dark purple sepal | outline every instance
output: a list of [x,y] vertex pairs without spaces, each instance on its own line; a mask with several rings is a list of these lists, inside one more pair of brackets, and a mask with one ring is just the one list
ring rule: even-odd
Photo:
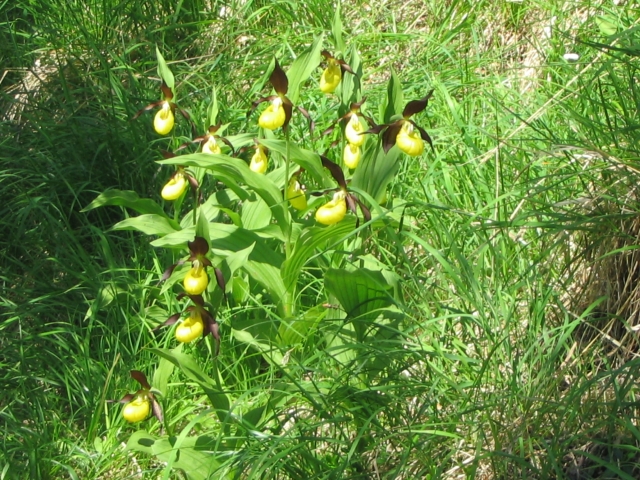
[[269,78],[269,80],[274,89],[278,94],[283,96],[287,94],[288,88],[288,79],[285,73],[280,66],[276,58],[274,68]]
[[342,189],[346,190],[347,186],[343,171],[341,167],[327,158],[326,156],[320,155],[323,167],[328,169],[335,180]]
[[146,376],[143,372],[136,370],[131,370],[130,373],[131,377],[135,380],[143,387],[148,390],[149,389],[151,389],[151,387],[147,380]]

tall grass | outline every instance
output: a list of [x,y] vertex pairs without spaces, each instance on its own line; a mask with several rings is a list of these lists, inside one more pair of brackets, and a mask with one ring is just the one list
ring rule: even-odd
[[[372,104],[382,97],[390,66],[399,71],[407,98],[416,98],[435,87],[434,101],[419,121],[435,136],[435,153],[402,164],[388,197],[402,208],[406,230],[383,232],[367,252],[400,275],[406,316],[370,343],[356,343],[338,321],[327,314],[307,351],[292,354],[286,367],[264,364],[262,357],[230,337],[223,338],[219,374],[241,409],[269,391],[276,400],[263,431],[238,440],[219,435],[226,466],[249,478],[636,478],[639,436],[635,403],[637,361],[606,356],[605,339],[586,348],[578,332],[598,328],[598,298],[577,309],[575,277],[588,255],[579,247],[602,243],[620,234],[620,221],[636,215],[638,144],[637,36],[633,6],[614,8],[603,3],[427,2],[344,4],[345,39],[359,47]],[[161,45],[179,79],[178,93],[202,131],[212,85],[218,86],[222,117],[240,130],[271,56],[288,59],[328,26],[333,10],[321,2],[151,2],[0,3],[4,76],[1,112],[20,107],[1,123],[0,213],[1,231],[0,415],[2,431],[2,478],[155,478],[165,467],[145,457],[133,458],[120,447],[130,432],[113,405],[104,402],[132,389],[127,371],[156,362],[143,347],[168,345],[148,331],[169,314],[154,303],[161,294],[155,284],[164,266],[174,260],[133,233],[108,231],[126,212],[114,208],[80,212],[102,189],[122,188],[155,198],[162,175],[153,162],[158,156],[148,117],[129,121],[138,108],[156,99],[154,45]],[[167,415],[176,434],[203,411],[203,401],[175,374]],[[238,328],[269,317],[269,311],[255,298],[248,308],[228,310],[220,321]],[[322,281],[309,270],[307,289],[322,299]],[[220,427],[205,415],[195,430],[218,431]],[[39,77],[18,88],[27,67]],[[335,338],[357,350],[354,357],[345,356]],[[203,365],[210,361],[210,351],[193,348]],[[562,59],[569,49],[582,55],[576,64]],[[309,110],[328,108],[318,96]],[[549,40],[543,31],[556,16]]]

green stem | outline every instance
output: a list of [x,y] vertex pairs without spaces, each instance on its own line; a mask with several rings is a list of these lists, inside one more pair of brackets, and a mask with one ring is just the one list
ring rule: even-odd
[[[289,132],[287,129],[285,132],[286,150],[285,167],[284,200],[286,204],[288,203],[287,194],[290,172],[290,145]],[[290,251],[291,247],[290,242],[292,228],[290,222],[289,222],[285,238],[285,253],[287,260],[290,256]]]
[[[287,195],[290,173],[290,146],[289,131],[285,130],[285,137],[286,150],[285,163],[284,201],[287,205],[288,203]],[[295,286],[293,286],[285,292],[284,305],[284,313],[285,317],[291,317],[295,312],[294,306]],[[286,229],[285,240],[285,258],[289,259],[291,255],[291,243],[292,225],[290,220]]]

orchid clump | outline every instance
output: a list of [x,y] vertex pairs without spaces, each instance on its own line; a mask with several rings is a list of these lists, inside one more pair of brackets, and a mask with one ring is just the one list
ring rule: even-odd
[[[309,340],[307,325],[322,321],[324,294],[320,289],[312,299],[304,288],[305,273],[342,275],[344,259],[362,245],[363,250],[383,219],[398,226],[390,208],[381,207],[379,200],[397,171],[397,152],[388,153],[394,145],[412,157],[423,153],[425,140],[433,147],[430,136],[410,118],[425,109],[431,94],[406,104],[401,117],[393,115],[395,105],[403,106],[399,81],[388,95],[387,107],[364,111],[359,78],[350,66],[321,48],[325,37],[318,37],[303,55],[298,55],[286,74],[276,59],[268,79],[276,94],[254,101],[247,117],[264,102],[257,122],[217,123],[218,108],[215,88],[206,120],[200,124],[204,135],[161,139],[170,148],[193,137],[173,151],[190,148],[193,153],[178,156],[166,153],[160,163],[173,169],[160,194],[164,200],[177,202],[171,206],[148,199],[133,204],[140,213],[138,224],[130,220],[126,225],[140,225],[139,231],[156,236],[152,245],[190,251],[163,273],[160,283],[174,277],[160,289],[150,289],[150,300],[166,321],[153,330],[171,326],[171,334],[157,354],[180,368],[190,368],[195,359],[207,354],[199,340],[212,336],[218,353],[221,335],[234,335],[234,343],[250,343],[271,365],[274,360],[286,369],[286,363],[272,355],[279,349],[304,354],[298,348]],[[313,122],[307,110],[297,107],[310,122],[309,129],[292,119],[293,110],[304,92],[304,87],[325,57],[326,66],[320,79],[320,91],[333,94],[340,85],[339,96],[323,97],[315,89],[316,100],[309,103],[327,123],[333,122],[326,135],[340,125],[333,139],[312,138]],[[129,422],[139,422],[157,410],[149,384],[137,374],[143,388],[128,397],[123,415]],[[173,90],[163,81],[163,101],[152,104],[163,123],[153,124],[159,133],[167,134],[177,106],[172,104]],[[220,386],[212,395],[215,409],[225,413],[235,392]],[[247,312],[260,312],[263,307],[274,311],[266,318],[251,318]],[[222,137],[228,125],[241,125],[229,138]],[[249,333],[256,319],[270,328]],[[360,59],[352,49],[350,61],[360,73]],[[381,125],[367,115],[367,111],[380,111]],[[382,142],[366,137],[370,133],[380,134]],[[203,384],[209,393],[215,382],[207,380]],[[167,343],[180,344],[173,352],[166,349]],[[167,317],[179,301],[180,312]],[[181,292],[176,296],[169,295],[172,287]],[[184,201],[189,185],[193,194]],[[184,265],[178,274],[172,275],[178,265]],[[169,78],[165,64],[162,79]],[[375,208],[376,218],[372,220],[370,208]],[[320,147],[332,153],[318,154]],[[192,111],[205,111],[202,105]]]

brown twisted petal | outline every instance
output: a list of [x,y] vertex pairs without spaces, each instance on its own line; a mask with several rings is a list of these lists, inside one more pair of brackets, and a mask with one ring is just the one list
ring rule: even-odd
[[429,100],[435,91],[432,89],[426,96],[420,99],[410,101],[405,107],[402,113],[403,118],[408,118],[413,115],[422,111],[426,108]]

